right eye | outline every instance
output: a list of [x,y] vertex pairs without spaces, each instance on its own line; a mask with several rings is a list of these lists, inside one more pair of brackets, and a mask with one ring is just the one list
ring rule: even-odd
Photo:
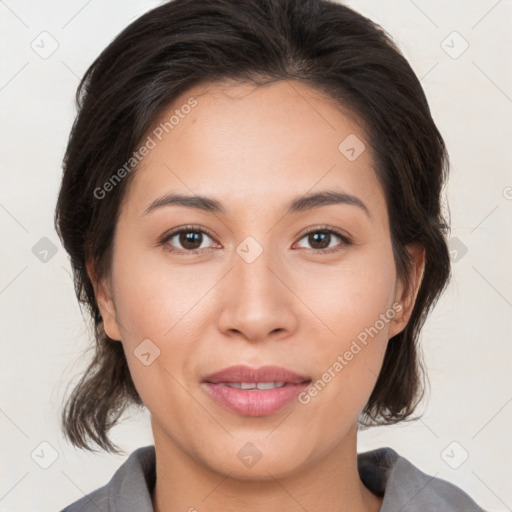
[[[204,250],[209,247],[202,247],[204,239],[204,235],[211,239],[212,237],[204,230],[196,226],[186,226],[163,236],[165,237],[159,242],[168,250],[172,252],[178,252],[193,253]],[[176,248],[175,244],[180,244],[181,247]],[[174,240],[174,243],[170,243]]]

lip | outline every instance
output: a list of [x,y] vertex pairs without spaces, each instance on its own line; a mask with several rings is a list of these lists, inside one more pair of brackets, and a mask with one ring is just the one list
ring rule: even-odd
[[301,375],[297,373],[278,366],[267,365],[256,369],[243,365],[239,365],[229,367],[209,375],[203,379],[203,382],[213,383],[228,382],[285,382],[289,384],[297,384],[312,380],[306,375]]
[[[239,414],[249,416],[266,416],[276,413],[293,400],[310,384],[311,380],[308,376],[302,375],[278,366],[265,366],[258,369],[254,369],[247,366],[233,366],[210,375],[202,381],[202,386],[211,398],[221,405]],[[232,388],[222,383],[236,383],[237,382],[285,382],[283,387],[265,390],[245,390]]]

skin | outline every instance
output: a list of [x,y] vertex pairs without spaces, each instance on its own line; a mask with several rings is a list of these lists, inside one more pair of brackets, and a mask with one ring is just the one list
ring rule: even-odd
[[[410,287],[398,280],[393,257],[384,193],[373,168],[373,155],[361,127],[332,101],[302,83],[282,81],[263,86],[222,83],[197,86],[185,93],[161,116],[163,121],[192,96],[199,104],[144,158],[124,199],[114,239],[112,272],[109,280],[94,284],[107,335],[123,344],[133,381],[150,414],[156,452],[157,481],[152,498],[156,512],[242,510],[246,511],[291,512],[307,510],[377,512],[383,501],[364,486],[357,473],[357,418],[373,390],[389,339],[406,327],[423,273],[424,255],[422,248],[409,247],[414,260]],[[257,367],[272,363],[310,376],[314,383],[349,348],[352,341],[398,302],[403,309],[306,405],[295,400],[273,415],[258,417],[240,415],[214,402],[201,387],[202,378],[230,365],[241,364]],[[308,193],[334,188],[359,197],[370,213],[354,205],[334,204],[303,212],[284,215],[289,202]],[[207,196],[222,202],[227,214],[204,212],[177,205],[161,207],[144,216],[144,211],[153,200],[168,192]],[[190,223],[207,232],[187,250],[178,236],[159,244],[164,235]],[[349,134],[355,134],[367,147],[355,161],[349,161],[337,147]],[[264,250],[251,264],[238,255],[235,249],[250,235]],[[147,338],[160,349],[160,355],[146,367],[133,352]],[[323,246],[304,233],[318,233],[326,223],[353,241],[347,245],[334,234]],[[257,446],[262,458],[249,468],[236,455],[248,441]],[[324,246],[335,252],[318,252]]]

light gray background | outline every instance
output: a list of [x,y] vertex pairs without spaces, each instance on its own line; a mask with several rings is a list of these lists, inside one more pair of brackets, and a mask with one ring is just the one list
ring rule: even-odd
[[[489,511],[512,510],[511,464],[512,460],[511,420],[512,416],[512,274],[510,270],[512,205],[512,179],[509,150],[512,130],[511,1],[352,0],[346,3],[383,26],[398,43],[423,84],[437,124],[447,144],[451,160],[451,175],[447,192],[452,220],[453,281],[424,328],[422,340],[431,383],[430,397],[423,405],[424,417],[419,421],[394,427],[378,428],[360,433],[359,451],[389,445],[424,471],[457,484]],[[61,161],[74,115],[74,94],[79,79],[93,59],[129,22],[160,2],[133,0],[72,0],[68,1],[0,0],[0,141],[0,226],[1,230],[0,321],[2,335],[0,424],[1,444],[0,511],[55,511],[106,483],[134,448],[152,443],[148,413],[130,415],[113,432],[113,440],[126,451],[125,457],[77,451],[64,441],[58,419],[67,383],[76,382],[87,361],[79,356],[92,341],[75,298],[66,255],[53,228],[53,215],[61,174]],[[56,254],[40,252],[44,236],[55,245]]]

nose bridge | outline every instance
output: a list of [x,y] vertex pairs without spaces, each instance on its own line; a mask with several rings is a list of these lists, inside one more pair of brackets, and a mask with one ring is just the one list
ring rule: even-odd
[[220,327],[224,330],[236,330],[253,340],[264,339],[273,331],[281,329],[289,330],[292,326],[294,316],[291,310],[290,292],[276,275],[280,273],[279,258],[274,249],[265,246],[253,237],[249,235],[237,246],[233,255],[233,268],[230,274],[228,289],[228,300],[224,301],[224,306],[221,316]]
[[260,242],[254,237],[249,234],[236,248],[236,254],[233,255],[234,273],[234,278],[239,284],[239,290],[245,299],[253,299],[257,302],[261,300],[260,305],[271,306],[272,298],[279,294],[278,287],[279,283],[271,269],[278,266],[276,254],[269,244],[264,241]]

